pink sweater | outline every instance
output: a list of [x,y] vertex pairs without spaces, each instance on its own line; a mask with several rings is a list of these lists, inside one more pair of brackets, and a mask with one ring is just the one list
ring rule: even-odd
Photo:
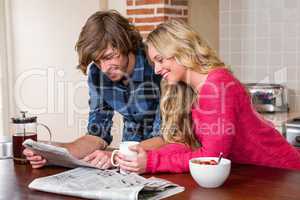
[[196,157],[217,156],[223,151],[224,156],[235,163],[241,163],[300,170],[300,154],[295,148],[288,144],[278,131],[275,129],[271,123],[265,120],[253,109],[250,97],[242,84],[225,68],[219,68],[209,73],[207,79],[199,92],[199,97],[197,103],[192,110],[192,117],[194,125],[194,130],[197,140],[202,144],[197,150],[192,150],[184,144],[169,144],[159,149],[148,151],[147,156],[147,166],[146,170],[148,173],[167,172],[173,172],[180,173],[189,171],[189,160]]

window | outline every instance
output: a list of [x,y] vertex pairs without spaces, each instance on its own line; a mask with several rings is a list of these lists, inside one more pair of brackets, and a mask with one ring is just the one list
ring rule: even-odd
[[3,129],[3,115],[4,117],[3,108],[3,102],[2,98],[3,94],[2,89],[3,86],[2,81],[3,83],[2,78],[2,73],[3,75],[2,71],[2,67],[0,73],[0,135],[3,135],[4,130]]
[[7,93],[8,91],[6,87],[8,85],[6,84],[7,80],[6,71],[7,71],[5,67],[7,67],[7,50],[6,45],[7,43],[5,35],[6,33],[6,26],[5,5],[6,0],[0,0],[0,136],[4,135],[8,135],[7,108],[7,102],[5,97],[8,97]]

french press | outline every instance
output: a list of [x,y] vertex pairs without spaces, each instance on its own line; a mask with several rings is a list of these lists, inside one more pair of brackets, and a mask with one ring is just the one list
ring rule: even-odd
[[35,116],[31,117],[27,117],[26,115],[27,111],[21,111],[21,117],[15,118],[11,118],[12,120],[12,130],[11,128],[12,133],[13,153],[13,158],[15,163],[18,164],[24,164],[27,162],[25,157],[23,153],[24,148],[22,144],[26,139],[31,139],[35,141],[37,141],[37,127],[39,126],[43,126],[47,131],[49,135],[49,139],[51,143],[52,135],[50,130],[46,125],[37,122],[37,117]]

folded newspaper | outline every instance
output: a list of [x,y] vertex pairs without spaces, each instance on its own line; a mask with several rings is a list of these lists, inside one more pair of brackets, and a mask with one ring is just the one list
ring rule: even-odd
[[47,163],[48,165],[52,165],[61,166],[69,168],[73,168],[81,166],[95,168],[95,167],[86,162],[80,160],[76,158],[69,153],[67,149],[49,144],[41,143],[42,142],[37,142],[31,139],[28,139],[23,142],[23,146],[27,148],[32,150],[43,157],[47,159]]
[[41,191],[54,193],[73,196],[90,199],[117,200],[155,200],[165,198],[178,193],[184,191],[184,187],[178,185],[165,180],[153,177],[147,179],[134,173],[124,175],[119,173],[115,170],[104,170],[80,167],[61,173],[46,177],[38,178],[29,184],[29,188]]
[[71,168],[79,167],[78,168],[54,175],[35,179],[34,181],[30,183],[29,188],[42,191],[85,198],[91,199],[128,200],[134,199],[151,200],[161,199],[178,193],[184,191],[184,187],[178,185],[165,180],[153,177],[147,179],[134,173],[124,175],[117,172],[117,169],[113,170],[104,170],[96,169],[91,165],[76,158],[69,153],[67,149],[52,145],[38,142],[28,139],[22,144],[26,147],[34,151],[45,158],[46,158],[49,164]]

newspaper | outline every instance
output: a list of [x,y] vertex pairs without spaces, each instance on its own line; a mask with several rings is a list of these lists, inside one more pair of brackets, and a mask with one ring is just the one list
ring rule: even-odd
[[46,177],[35,179],[29,186],[29,188],[47,192],[67,195],[91,199],[128,200],[132,199],[151,200],[161,199],[175,194],[184,191],[184,187],[178,185],[165,180],[153,177],[147,179],[134,173],[124,175],[117,172],[117,169],[113,170],[105,170],[95,169],[95,167],[83,161],[79,160],[70,154],[67,149],[53,145],[37,142],[30,139],[23,142],[24,146],[34,151],[38,154],[46,158],[49,165],[54,165],[72,168],[77,168],[62,173]]
[[83,167],[79,167],[62,173],[46,177],[38,178],[29,184],[29,188],[41,191],[54,193],[91,199],[116,200],[155,200],[165,198],[178,193],[184,191],[184,187],[178,185],[165,180],[153,177],[147,179],[134,173],[124,175],[117,172],[117,170],[103,170]]
[[95,168],[95,167],[86,162],[80,160],[76,158],[69,153],[67,149],[60,147],[35,141],[31,139],[28,139],[23,142],[23,146],[27,148],[32,150],[43,157],[47,159],[47,165],[54,165],[61,166],[69,168],[73,168],[81,166]]

